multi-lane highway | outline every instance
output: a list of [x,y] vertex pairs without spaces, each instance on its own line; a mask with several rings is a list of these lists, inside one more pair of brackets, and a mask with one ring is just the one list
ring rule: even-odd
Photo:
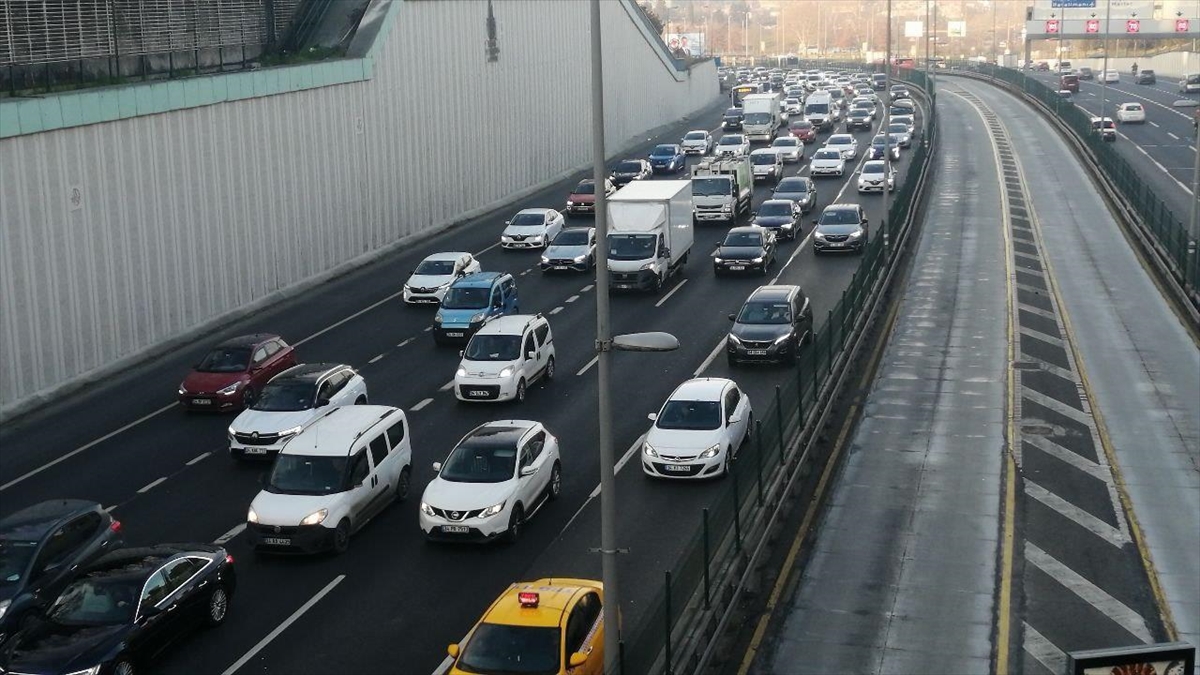
[[[545,575],[599,576],[599,559],[587,549],[598,545],[593,282],[583,275],[541,276],[536,252],[505,252],[496,245],[504,221],[522,207],[561,207],[578,176],[266,310],[45,409],[0,429],[0,500],[6,513],[55,495],[97,500],[122,520],[129,542],[220,541],[236,556],[240,582],[228,623],[216,632],[197,634],[155,669],[171,673],[288,672],[431,672],[443,662],[445,644],[459,640],[495,596],[511,581]],[[225,454],[228,416],[188,415],[172,403],[179,380],[208,346],[225,337],[260,331],[277,332],[294,345],[302,362],[342,362],[356,366],[366,379],[372,403],[400,406],[409,416],[414,453],[413,498],[384,512],[355,537],[344,556],[285,558],[253,555],[241,532],[263,466],[233,463]],[[719,356],[728,325],[727,318],[754,288],[772,279],[805,287],[819,321],[840,297],[858,265],[858,256],[814,258],[810,247],[811,220],[807,220],[801,237],[781,246],[779,262],[768,277],[715,278],[708,255],[725,228],[700,226],[688,268],[656,294],[613,297],[613,331],[664,330],[680,336],[680,350],[664,355],[619,354],[613,362],[620,525],[624,625],[634,625],[715,493],[715,484],[647,481],[633,455],[651,413],[679,382],[696,375],[734,377],[762,410],[775,384],[792,373],[786,368],[740,368],[732,371]],[[517,279],[523,311],[547,314],[555,334],[559,369],[554,380],[531,391],[525,405],[458,405],[448,389],[459,357],[456,349],[435,347],[429,333],[433,311],[403,306],[400,285],[423,256],[448,249],[474,252],[487,270],[510,271]],[[540,420],[560,439],[564,468],[562,498],[539,513],[515,545],[468,547],[425,544],[417,525],[417,501],[433,470],[464,433],[483,421],[516,417]],[[842,178],[818,180],[818,209],[833,202],[861,202],[872,224],[880,223],[884,197],[856,195],[853,172]],[[674,142],[690,128],[716,128],[723,102],[628,154],[639,157],[657,142]],[[808,174],[808,160],[787,166],[787,175]],[[769,196],[769,186],[755,187],[755,205]],[[864,149],[875,130],[855,134]],[[905,176],[906,150],[897,174]]]

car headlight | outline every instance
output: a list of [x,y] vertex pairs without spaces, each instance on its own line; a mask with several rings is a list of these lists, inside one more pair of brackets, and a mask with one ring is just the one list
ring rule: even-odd
[[456,377],[465,377],[467,373],[465,367],[459,366],[455,373]]
[[654,262],[649,262],[651,263],[646,263],[642,265],[639,269],[642,271],[647,270],[651,270],[654,266]]
[[434,318],[434,322],[438,324],[442,323],[443,319],[443,317],[440,311],[439,311],[435,314]]
[[780,225],[781,229],[789,230],[793,228],[793,223],[789,222],[786,222]]
[[11,600],[8,599],[0,601],[0,619],[2,619],[11,603]]
[[235,393],[242,386],[243,382],[238,381],[215,392],[220,395],[231,395]]
[[734,344],[741,344],[741,339],[736,336],[730,333],[727,337],[728,341]]
[[184,395],[189,394],[187,390],[182,383],[181,383],[178,388],[178,394],[180,395]]
[[814,233],[814,235],[815,239],[823,241],[825,240],[825,235],[819,231]]
[[548,264],[550,261],[548,257],[544,255],[541,258],[541,263],[544,264]]
[[574,206],[575,204],[575,202],[570,200],[567,200],[566,203],[567,206]]
[[728,204],[724,204],[721,210],[725,213],[731,213],[732,211],[732,205]]
[[475,323],[483,321],[486,317],[486,313],[480,312],[474,315],[470,318],[469,323]]
[[501,503],[494,505],[482,510],[479,517],[482,518],[488,518],[496,515],[502,512],[505,506],[506,502],[501,502]]
[[513,374],[514,370],[513,366],[508,366],[501,370],[499,374],[499,378],[504,378],[509,377]]
[[300,526],[308,526],[319,525],[324,521],[328,514],[328,510],[326,507],[308,515],[300,521]]
[[863,233],[863,232],[860,228],[860,230],[853,232],[848,235],[850,239],[856,239],[861,237]]
[[760,256],[753,259],[751,262],[755,264],[758,264],[763,262],[764,258]]
[[447,280],[447,281],[435,287],[438,289],[442,289],[447,288],[451,285],[452,281],[451,280]]
[[259,518],[255,510],[252,507],[248,509],[247,518],[248,523],[256,524],[259,522]]
[[719,257],[714,257],[714,262],[718,264],[722,263],[724,262],[723,258]]
[[643,443],[643,452],[648,456],[653,457],[657,457],[659,456],[655,449],[648,443]]
[[295,435],[303,431],[304,427],[301,425],[296,426],[279,432],[279,437],[281,440],[288,437]]
[[574,262],[577,263],[581,263],[585,261],[587,256],[585,255],[579,255],[574,258]]
[[96,665],[82,670],[74,671],[65,674],[68,675],[98,675],[101,669],[102,665],[101,663]]
[[715,457],[719,453],[720,449],[720,445],[713,445],[700,454],[699,457],[701,459],[705,459]]
[[421,502],[420,507],[421,512],[428,516],[435,516],[434,508],[425,502]]
[[781,344],[789,340],[792,336],[786,334],[779,337],[774,340],[774,344]]

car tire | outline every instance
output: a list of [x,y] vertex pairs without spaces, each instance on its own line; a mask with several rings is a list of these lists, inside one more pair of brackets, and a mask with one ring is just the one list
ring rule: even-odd
[[519,503],[514,506],[510,519],[508,528],[505,534],[506,541],[510,543],[516,543],[520,538],[522,533],[524,522],[524,514],[522,505]]
[[744,445],[752,439],[755,426],[754,413],[750,410],[747,421],[747,429],[741,444]]
[[334,531],[332,542],[332,549],[335,554],[339,555],[343,554],[348,550],[350,535],[350,523],[346,518],[339,522]]
[[354,405],[366,405],[368,401],[366,395],[360,395],[355,401]]
[[411,487],[411,471],[410,467],[406,467],[401,470],[394,494],[394,502],[401,503],[407,500]]
[[561,495],[562,486],[561,483],[561,465],[557,460],[553,466],[550,481],[547,487],[547,499],[551,501],[557,500]]
[[524,403],[526,396],[526,384],[524,379],[520,379],[514,397],[514,401],[518,403]]
[[205,620],[208,627],[215,627],[219,626],[225,622],[227,618],[229,600],[229,596],[226,588],[222,585],[218,584],[209,595]]
[[553,379],[555,370],[555,359],[552,355],[548,360],[547,365],[544,371],[543,378],[548,381]]
[[120,657],[114,664],[110,672],[114,675],[135,675],[136,672],[132,663],[128,658]]

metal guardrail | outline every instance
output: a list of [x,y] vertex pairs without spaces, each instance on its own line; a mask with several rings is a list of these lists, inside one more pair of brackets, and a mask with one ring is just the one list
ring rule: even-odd
[[1038,80],[1016,70],[984,63],[951,62],[947,75],[962,74],[988,79],[1027,99],[1074,141],[1077,149],[1100,182],[1103,190],[1152,262],[1159,268],[1160,276],[1172,286],[1172,294],[1191,318],[1194,331],[1200,324],[1200,257],[1181,217],[1173,212],[1155,192],[1150,183],[1118,152],[1113,143],[1103,141],[1092,129],[1091,114],[1061,98],[1057,91]]
[[[681,557],[663,574],[663,584],[638,624],[625,631],[621,657],[622,675],[692,672],[708,663],[718,636],[728,623],[737,599],[745,590],[747,577],[758,563],[783,497],[801,473],[809,470],[817,459],[809,453],[856,351],[889,282],[923,194],[923,178],[936,143],[937,114],[931,105],[922,136],[915,145],[905,181],[895,191],[885,228],[873,232],[857,270],[839,302],[829,312],[796,367],[795,378],[775,388],[774,398],[756,419],[752,437],[739,452],[712,506],[703,512],[701,523]],[[897,76],[924,92],[932,92],[923,72],[909,70]]]

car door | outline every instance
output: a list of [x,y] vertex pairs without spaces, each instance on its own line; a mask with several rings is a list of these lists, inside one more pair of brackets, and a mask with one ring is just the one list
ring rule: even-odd
[[732,448],[735,454],[739,449],[744,438],[744,430],[746,426],[746,421],[739,408],[741,397],[736,385],[730,385],[726,390],[723,397],[724,421],[726,429],[726,442],[728,447]]
[[353,529],[357,530],[370,519],[374,504],[373,499],[379,495],[375,489],[379,479],[373,472],[368,446],[362,446],[350,457],[348,479],[349,487],[347,491],[347,505]]
[[501,288],[503,293],[504,313],[509,314],[519,313],[519,299],[517,287],[512,277],[506,277],[501,283]]
[[538,347],[532,328],[526,328],[522,338],[522,348],[519,356],[520,360],[519,370],[522,378],[529,384],[537,377],[539,371]]
[[179,634],[185,624],[185,616],[180,610],[182,605],[174,601],[174,595],[186,579],[170,574],[182,559],[167,562],[153,573],[143,585],[135,618],[139,633],[138,648],[142,656],[151,656],[160,652]]
[[206,590],[211,582],[201,576],[201,572],[212,562],[208,559],[188,556],[177,560],[166,567],[166,574],[169,585],[174,586],[175,590],[159,603],[164,608],[171,606],[168,611],[178,613],[180,624],[194,624],[206,618],[208,609]]
[[273,374],[267,369],[268,357],[268,352],[267,345],[270,343],[264,343],[257,346],[252,353],[249,373],[250,377],[251,385],[256,391],[261,391],[263,387],[270,379]]
[[411,443],[408,437],[407,421],[402,412],[398,412],[399,419],[394,421],[387,430],[386,435],[389,441],[390,451],[387,468],[391,481],[395,483],[406,466],[411,465]]
[[498,316],[504,313],[505,309],[505,301],[502,289],[500,284],[494,284],[491,289],[491,298],[485,319],[485,323]]
[[98,549],[94,552],[90,551],[88,544],[95,538],[103,522],[98,513],[90,512],[74,518],[57,528],[43,543],[37,555],[31,571],[30,591],[34,596],[36,603],[43,606],[54,601],[80,568],[88,562],[88,558],[97,553],[103,553],[104,549]]
[[547,321],[541,321],[534,326],[534,335],[537,342],[538,350],[538,371],[544,373],[548,365],[549,361],[553,356],[553,340],[549,325]]
[[545,432],[540,430],[526,439],[519,451],[518,488],[519,497],[526,507],[526,513],[536,503],[538,498],[544,491],[549,483],[551,471],[545,465],[547,456],[542,452],[545,445]]
[[394,491],[397,472],[392,470],[395,464],[392,457],[384,429],[381,427],[371,430],[375,436],[366,444],[370,455],[372,469],[368,482],[371,488],[371,517],[386,507],[390,502]]

